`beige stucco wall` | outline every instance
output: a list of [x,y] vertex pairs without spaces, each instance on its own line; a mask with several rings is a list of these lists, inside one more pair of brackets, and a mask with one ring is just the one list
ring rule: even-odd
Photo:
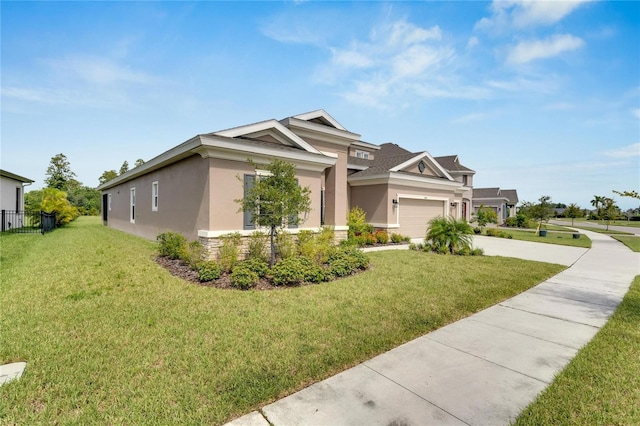
[[[179,232],[192,241],[197,238],[197,230],[208,227],[209,185],[209,159],[204,159],[199,155],[194,155],[166,167],[118,185],[103,192],[111,195],[111,208],[108,212],[108,226],[150,239],[155,239],[158,234],[167,231]],[[130,188],[136,188],[136,213],[135,224],[130,222]],[[158,181],[158,211],[152,211],[152,184]]]
[[336,165],[325,170],[324,176],[325,196],[325,224],[332,226],[346,226],[346,221],[348,210],[347,171],[348,147],[307,137],[305,140],[321,152],[325,152],[337,155],[337,160]]
[[383,184],[378,185],[362,186],[357,186],[351,187],[350,207],[352,208],[357,206],[363,209],[366,213],[366,219],[367,223],[384,224],[388,223],[388,219],[389,211],[388,206],[392,203],[388,196],[387,185]]
[[[211,231],[237,231],[243,229],[243,213],[238,211],[241,205],[233,200],[242,199],[244,195],[243,178],[245,174],[255,175],[255,170],[248,163],[229,160],[212,159],[209,173],[211,185],[211,189],[209,197],[212,208],[208,227],[200,229]],[[320,227],[321,178],[323,173],[296,169],[296,175],[300,186],[307,187],[311,190],[311,211],[304,222],[299,224],[299,227]],[[301,220],[305,218],[301,215]]]

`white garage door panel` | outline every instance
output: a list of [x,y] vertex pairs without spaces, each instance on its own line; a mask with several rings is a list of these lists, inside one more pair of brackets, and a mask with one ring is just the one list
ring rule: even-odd
[[399,209],[399,233],[403,235],[407,235],[413,238],[425,238],[427,227],[428,222],[435,217],[444,215],[444,201],[424,200],[401,198]]

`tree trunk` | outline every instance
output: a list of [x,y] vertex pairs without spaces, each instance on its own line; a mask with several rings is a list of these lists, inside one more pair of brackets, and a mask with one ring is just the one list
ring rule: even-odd
[[272,269],[275,263],[275,245],[274,241],[275,231],[275,226],[271,226],[270,233],[271,257],[270,255],[269,267]]

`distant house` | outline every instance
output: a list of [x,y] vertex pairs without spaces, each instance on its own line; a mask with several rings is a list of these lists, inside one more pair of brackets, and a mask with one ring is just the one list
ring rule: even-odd
[[0,170],[0,209],[2,214],[1,218],[0,229],[3,231],[14,228],[18,228],[24,226],[24,213],[21,212],[24,210],[24,186],[29,185],[35,181],[4,170]]
[[472,197],[473,203],[473,212],[476,213],[482,204],[483,205],[494,210],[498,216],[498,224],[503,224],[506,217],[516,216],[516,206],[519,200],[518,199],[517,191],[513,189],[500,190],[502,189],[495,187],[493,188],[474,188]]
[[[196,136],[143,164],[100,186],[103,196],[103,221],[105,225],[148,238],[155,238],[159,233],[167,231],[179,232],[189,239],[197,239],[210,249],[218,246],[220,236],[232,232],[247,236],[256,230],[250,215],[239,211],[239,204],[233,201],[243,198],[246,190],[264,172],[249,166],[248,158],[259,164],[266,164],[277,158],[295,164],[299,185],[311,188],[311,212],[299,228],[316,230],[323,225],[333,226],[337,240],[346,238],[347,229],[346,222],[349,209],[359,205],[366,213],[366,220],[377,228],[417,238],[425,237],[428,221],[437,216],[469,217],[471,211],[472,177],[475,172],[461,165],[457,156],[433,158],[427,151],[411,152],[391,143],[378,145],[362,141],[359,134],[349,131],[322,109],[278,120],[269,120]],[[300,229],[291,227],[289,231],[295,234]]]
[[24,186],[28,185],[34,182],[33,180],[26,178],[4,170],[0,170],[0,210],[20,211],[24,209]]

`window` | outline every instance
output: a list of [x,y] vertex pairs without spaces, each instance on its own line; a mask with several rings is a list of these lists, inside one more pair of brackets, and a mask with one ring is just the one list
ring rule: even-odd
[[369,152],[358,150],[355,151],[356,158],[367,159],[369,159]]
[[426,166],[424,162],[422,161],[420,161],[420,163],[418,165],[419,172],[422,173],[425,171]]
[[[255,224],[253,218],[253,214],[248,211],[244,211],[243,222],[243,229],[255,229]],[[252,188],[254,184],[255,180],[255,175],[246,174],[244,177],[244,193],[243,197],[246,198],[248,190]]]
[[152,183],[152,211],[158,211],[158,181],[156,181]]
[[16,213],[21,210],[21,188],[17,187],[16,188]]
[[130,221],[131,223],[135,223],[135,211],[136,195],[135,188],[131,188],[130,193]]
[[463,175],[462,178],[462,182],[464,185],[468,185],[468,175]]
[[108,210],[111,211],[112,209],[112,195],[113,194],[109,193],[107,199]]

